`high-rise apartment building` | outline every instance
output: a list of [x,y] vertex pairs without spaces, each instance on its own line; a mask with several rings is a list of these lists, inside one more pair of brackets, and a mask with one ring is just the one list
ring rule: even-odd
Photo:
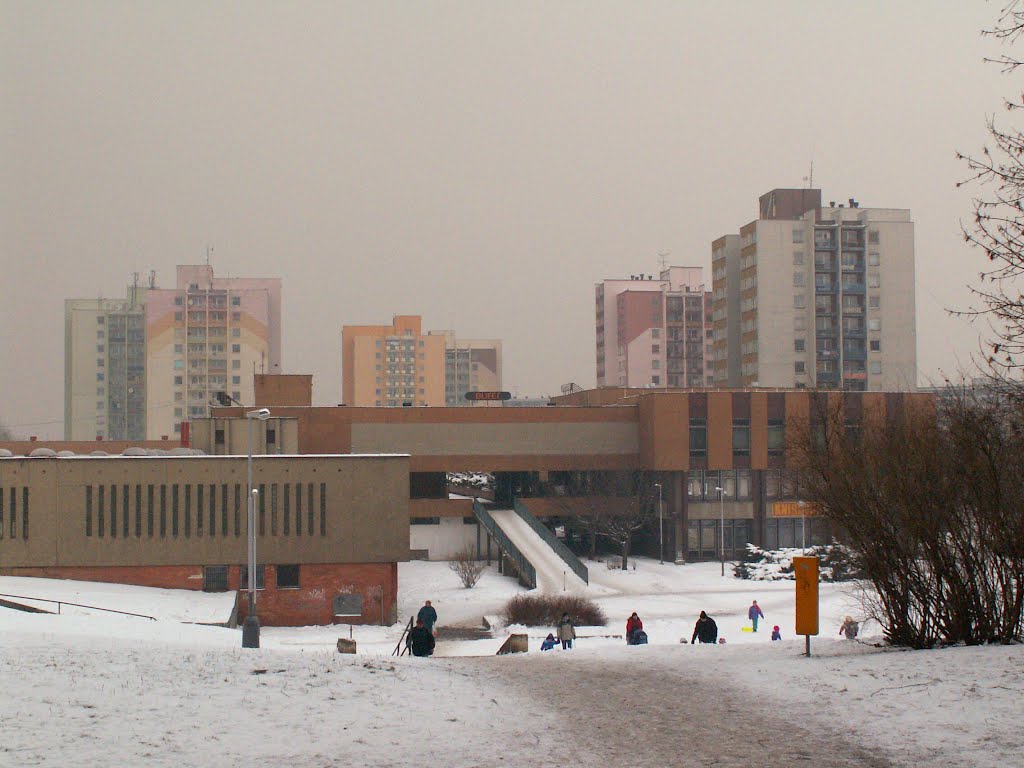
[[428,335],[443,335],[445,339],[445,405],[450,406],[462,406],[471,404],[465,400],[465,394],[470,391],[500,391],[502,387],[502,344],[500,340],[488,339],[458,339],[453,331],[431,331]]
[[209,416],[209,405],[219,391],[242,403],[253,402],[253,373],[279,373],[281,360],[281,281],[277,278],[215,278],[211,265],[178,265],[176,288],[158,289],[152,277],[147,287],[131,286],[126,300],[74,299],[66,301],[65,406],[65,437],[70,440],[113,439],[152,439],[179,434],[182,421]]
[[463,397],[470,390],[489,391],[500,390],[502,381],[501,342],[497,340],[459,340],[453,331],[422,331],[422,317],[397,315],[390,326],[343,326],[343,400],[347,405],[390,407],[408,405],[470,405]]
[[715,348],[716,352],[715,383],[724,386],[811,387],[859,390],[914,391],[917,381],[914,267],[914,230],[909,209],[861,208],[857,200],[822,206],[820,189],[776,189],[759,198],[760,218],[742,227],[737,235],[728,235],[712,243]]
[[445,336],[423,334],[421,316],[394,316],[392,325],[362,326],[344,326],[342,332],[343,401],[348,405],[365,406],[440,405],[445,403]]
[[634,275],[627,279],[607,279],[595,286],[597,386],[654,387],[703,387],[713,383],[712,357],[711,294],[704,290],[701,267],[670,267],[662,270],[657,280],[651,275]]

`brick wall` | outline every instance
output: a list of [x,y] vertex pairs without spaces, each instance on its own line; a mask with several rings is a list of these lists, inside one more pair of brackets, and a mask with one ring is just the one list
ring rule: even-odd
[[[359,624],[381,624],[382,609],[385,623],[394,623],[397,597],[397,563],[304,564],[300,566],[299,587],[278,589],[275,565],[266,565],[265,589],[259,590],[257,597],[257,610],[262,626],[291,626],[334,624],[333,599],[337,594],[361,594],[363,599],[362,617],[338,619],[339,622]],[[202,590],[203,586],[203,568],[199,566],[118,566],[114,567],[53,567],[0,569],[0,575],[69,579],[176,589]],[[240,586],[240,566],[228,566],[228,589],[237,590]],[[238,621],[242,621],[247,613],[247,599],[240,591]]]

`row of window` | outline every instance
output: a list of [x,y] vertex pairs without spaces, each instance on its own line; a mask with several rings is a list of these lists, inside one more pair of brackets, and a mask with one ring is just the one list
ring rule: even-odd
[[[89,485],[84,488],[84,524],[86,536],[99,538],[160,537],[241,536],[245,491],[241,484],[210,484]],[[267,484],[258,485],[257,527],[259,536],[266,536],[269,522],[270,536],[285,535],[315,535],[317,522],[320,536],[326,536],[326,484],[274,483],[269,485],[269,503],[266,494]],[[27,489],[25,489],[25,507],[27,511]],[[27,514],[24,529],[27,538]]]
[[[752,543],[752,519],[735,520],[690,520],[688,527],[688,557],[695,559],[711,559],[719,557],[723,552],[718,546],[724,542],[724,556],[729,559],[735,559],[741,556],[747,544]],[[827,521],[819,518],[770,518],[765,521],[763,548],[771,550],[785,548],[797,548],[828,544],[831,540],[831,529]]]
[[[752,470],[740,469],[736,470],[689,470],[687,474],[687,497],[690,502],[746,501],[752,499]],[[799,477],[796,473],[779,470],[765,470],[763,474],[765,486],[765,495],[768,500],[799,498]]]
[[[440,525],[441,517],[414,517],[410,519],[410,525]],[[470,525],[474,525],[478,523],[477,519],[473,516],[462,517],[463,524]]]
[[[689,425],[689,450],[691,458],[702,458],[707,456],[708,443],[707,438],[707,420],[702,418],[691,418]],[[751,447],[750,419],[734,419],[732,427],[732,451],[734,456],[749,456]],[[767,439],[769,456],[782,455],[785,447],[785,426],[783,420],[769,419],[767,423]]]
[[29,521],[30,495],[28,487],[17,488],[11,487],[5,489],[0,487],[0,539],[6,538],[15,539],[19,536],[23,539],[29,539]]
[[[225,565],[203,567],[203,590],[207,592],[224,592],[229,590],[229,566]],[[274,565],[276,589],[296,589],[300,587],[300,566],[296,564]],[[265,589],[265,565],[257,565],[255,572],[255,589],[260,590]],[[248,565],[241,565],[239,569],[239,590],[248,590]]]

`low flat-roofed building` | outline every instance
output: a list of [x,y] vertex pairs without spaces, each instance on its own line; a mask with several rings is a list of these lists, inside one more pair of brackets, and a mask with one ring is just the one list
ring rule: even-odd
[[[89,580],[157,587],[245,593],[247,554],[247,456],[80,456],[39,458],[13,457],[0,459],[0,574]],[[339,597],[361,596],[361,615],[344,622],[391,623],[396,619],[397,563],[409,557],[409,456],[397,455],[258,455],[253,460],[253,486],[259,493],[255,512],[258,592],[257,609],[261,622],[268,625],[332,624]],[[238,600],[239,621],[245,616],[246,600]]]

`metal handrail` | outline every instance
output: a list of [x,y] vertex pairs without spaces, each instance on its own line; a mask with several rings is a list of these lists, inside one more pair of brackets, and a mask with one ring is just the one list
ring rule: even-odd
[[85,608],[107,612],[144,618],[156,621],[156,617],[124,611],[77,603],[66,601],[55,600],[28,596],[0,593],[0,597],[10,597],[40,602],[55,603],[58,607],[58,615],[61,615],[61,606],[66,605]]
[[481,524],[496,541],[499,547],[515,564],[519,570],[521,579],[528,588],[536,588],[537,582],[536,569],[500,527],[485,507],[474,499],[473,508],[475,517],[479,520]]
[[584,583],[589,584],[589,574],[588,569],[577,556],[528,510],[518,497],[513,504],[513,509],[554,551]]

